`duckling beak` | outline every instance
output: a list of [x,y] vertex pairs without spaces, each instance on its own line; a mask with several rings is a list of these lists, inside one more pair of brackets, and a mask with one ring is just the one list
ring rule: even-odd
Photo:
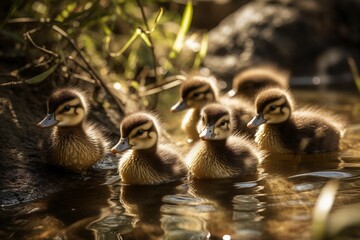
[[248,128],[252,128],[260,126],[262,124],[266,123],[266,121],[263,117],[261,113],[260,113],[256,115],[247,125]]
[[214,130],[214,126],[212,125],[210,126],[206,126],[204,130],[200,133],[199,138],[202,140],[206,140],[211,139],[215,137]]
[[42,121],[37,124],[37,126],[45,128],[46,127],[51,127],[59,123],[59,121],[55,119],[55,114],[53,113],[49,114],[42,120]]
[[122,152],[127,150],[133,147],[133,146],[129,144],[128,139],[129,138],[121,138],[117,144],[111,149],[111,152],[114,154]]
[[175,105],[171,107],[171,112],[176,113],[174,112],[178,112],[184,110],[188,108],[188,106],[182,98],[180,101],[175,104]]

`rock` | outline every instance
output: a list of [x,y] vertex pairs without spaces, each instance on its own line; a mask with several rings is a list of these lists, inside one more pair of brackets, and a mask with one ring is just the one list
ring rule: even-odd
[[209,33],[209,49],[204,65],[212,70],[217,76],[230,81],[236,73],[247,66],[262,64],[273,64],[291,70],[292,74],[313,74],[317,72],[317,57],[322,53],[333,46],[341,44],[346,45],[344,38],[354,44],[359,43],[359,31],[350,35],[351,30],[358,30],[359,26],[348,19],[341,18],[340,14],[359,21],[359,15],[355,15],[353,8],[360,10],[360,4],[353,0],[344,1],[330,0],[321,0],[317,1],[309,0],[298,1],[294,0],[277,0],[270,1],[256,0],[247,4],[225,19]]

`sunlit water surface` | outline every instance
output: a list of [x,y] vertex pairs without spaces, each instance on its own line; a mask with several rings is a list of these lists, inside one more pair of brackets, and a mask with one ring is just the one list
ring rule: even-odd
[[[348,122],[346,134],[342,142],[342,151],[334,153],[303,156],[277,155],[269,156],[263,163],[258,175],[247,179],[242,178],[232,179],[196,181],[185,179],[179,182],[155,186],[123,186],[116,181],[112,184],[111,179],[117,175],[116,169],[99,171],[86,176],[73,177],[73,185],[42,199],[14,206],[2,207],[0,221],[0,236],[5,239],[221,239],[225,240],[236,239],[311,239],[311,226],[313,209],[320,191],[330,179],[339,179],[340,183],[332,211],[355,204],[360,202],[360,94],[298,91],[295,96],[301,104],[316,104],[321,108],[333,110]],[[360,239],[360,228],[352,228],[341,232],[338,239]],[[176,126],[165,125],[179,141],[183,141],[178,133],[178,122]],[[164,115],[165,123],[175,115]]]

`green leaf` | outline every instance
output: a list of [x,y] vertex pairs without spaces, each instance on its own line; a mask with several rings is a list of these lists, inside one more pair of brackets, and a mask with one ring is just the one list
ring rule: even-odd
[[62,22],[69,17],[71,12],[76,8],[77,4],[75,3],[70,3],[70,4],[66,6],[66,8],[54,19],[60,22]]
[[42,82],[44,80],[51,74],[56,70],[59,64],[58,62],[56,63],[50,68],[44,72],[30,79],[24,81],[27,83],[30,84],[34,84]]
[[155,24],[156,26],[159,22],[162,16],[164,11],[163,12],[163,8],[160,8],[160,9],[155,19]]
[[140,28],[137,28],[130,39],[128,41],[119,51],[114,53],[110,53],[111,58],[112,57],[116,57],[122,55],[131,45],[138,37],[142,32]]
[[202,38],[200,48],[200,49],[197,55],[196,56],[194,63],[193,68],[198,69],[201,63],[204,59],[206,55],[208,47],[208,36],[207,32],[204,32]]
[[193,13],[193,7],[192,2],[193,1],[189,0],[186,5],[182,19],[180,26],[180,29],[173,46],[172,50],[170,54],[170,58],[173,58],[179,53],[183,46],[186,34],[187,34],[191,24]]
[[11,16],[12,16],[21,5],[23,1],[24,0],[16,0],[11,6],[11,7],[7,14],[5,18],[1,23],[0,25],[0,29],[4,28],[3,27]]
[[147,33],[146,35],[143,31],[140,35],[140,36],[149,48],[150,47],[152,46],[152,45],[147,35]]

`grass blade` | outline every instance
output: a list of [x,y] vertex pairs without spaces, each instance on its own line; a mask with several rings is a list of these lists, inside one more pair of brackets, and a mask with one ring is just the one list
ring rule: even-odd
[[190,27],[193,15],[193,8],[192,1],[189,0],[186,5],[182,19],[179,32],[174,43],[172,50],[170,54],[170,58],[173,58],[179,53],[183,46],[186,34],[187,34]]
[[360,91],[360,77],[355,61],[353,57],[348,57],[348,63],[352,73],[355,83],[357,87],[358,91]]
[[56,70],[59,64],[58,62],[56,63],[50,68],[44,72],[34,77],[24,81],[27,83],[30,84],[34,84],[42,82],[44,80],[51,74]]
[[325,239],[326,235],[326,228],[328,224],[328,220],[329,214],[334,202],[338,188],[339,188],[339,181],[335,180],[331,180],[333,181],[329,181],[321,191],[318,198],[313,212],[312,231],[312,239],[315,240],[321,240]]
[[131,45],[138,37],[142,32],[141,29],[137,28],[135,32],[134,32],[132,36],[128,41],[119,51],[114,53],[110,53],[110,56],[113,57],[117,57],[123,54]]
[[208,36],[207,32],[204,32],[202,38],[200,48],[200,49],[197,55],[196,56],[193,66],[194,69],[198,69],[201,63],[204,59],[207,53],[208,45]]

